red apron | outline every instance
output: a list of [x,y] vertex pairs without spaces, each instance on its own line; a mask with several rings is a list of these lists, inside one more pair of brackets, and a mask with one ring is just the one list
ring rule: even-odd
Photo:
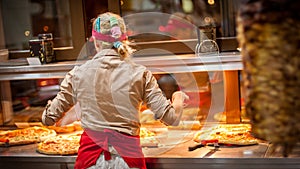
[[103,131],[96,131],[85,129],[81,137],[80,143],[80,147],[78,151],[78,154],[75,165],[75,169],[84,169],[89,167],[95,165],[97,160],[103,151],[106,161],[111,159],[110,153],[108,150],[108,144],[112,145],[128,165],[131,168],[135,168],[146,169],[145,159],[140,144],[140,140],[139,136],[132,136],[108,129],[104,129]]

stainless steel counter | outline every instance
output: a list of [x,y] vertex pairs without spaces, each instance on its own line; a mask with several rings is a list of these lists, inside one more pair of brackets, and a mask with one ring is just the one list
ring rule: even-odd
[[[289,158],[284,158],[280,157],[280,154],[273,153],[273,156],[269,151],[270,144],[265,143],[261,143],[257,145],[249,146],[237,146],[235,147],[221,146],[218,151],[214,152],[212,151],[213,147],[208,146],[192,151],[188,151],[188,147],[195,144],[192,140],[193,132],[181,130],[169,130],[168,135],[160,140],[160,146],[154,148],[146,147],[142,149],[145,155],[148,168],[175,169],[197,168],[210,169],[222,169],[226,168],[237,169],[249,168],[278,169],[300,169],[300,146],[293,152]],[[49,168],[53,169],[58,168],[62,169],[73,168],[77,156],[57,156],[40,154],[35,151],[36,147],[36,144],[29,145],[10,147],[0,147],[0,168],[28,168],[32,169],[37,168]]]

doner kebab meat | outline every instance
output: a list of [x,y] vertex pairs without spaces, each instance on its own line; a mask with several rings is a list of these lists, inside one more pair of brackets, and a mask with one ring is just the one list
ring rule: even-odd
[[269,141],[282,151],[282,156],[287,156],[300,139],[300,58],[300,1],[290,0],[244,0],[239,10],[237,21],[237,37],[241,48],[244,68],[243,75],[246,94],[246,111],[252,123],[252,131],[255,136]]

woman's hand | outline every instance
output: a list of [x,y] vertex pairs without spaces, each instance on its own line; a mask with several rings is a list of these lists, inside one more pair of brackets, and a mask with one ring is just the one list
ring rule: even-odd
[[189,96],[184,93],[184,92],[181,91],[177,91],[173,93],[172,97],[172,101],[173,103],[176,102],[175,104],[177,104],[182,103],[184,107],[185,106],[187,105],[184,103],[185,100],[189,100]]

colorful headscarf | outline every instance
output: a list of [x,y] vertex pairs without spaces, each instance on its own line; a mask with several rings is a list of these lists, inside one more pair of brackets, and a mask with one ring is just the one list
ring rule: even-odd
[[[126,34],[121,32],[121,27],[120,29],[119,23],[116,17],[112,16],[111,17],[109,21],[110,23],[110,32],[109,34],[105,34],[101,33],[101,19],[99,16],[95,21],[95,23],[92,32],[92,36],[97,40],[103,41],[106,42],[113,43],[114,48],[118,48],[122,45],[121,41],[127,40],[127,36]],[[91,41],[93,40],[92,38]]]

